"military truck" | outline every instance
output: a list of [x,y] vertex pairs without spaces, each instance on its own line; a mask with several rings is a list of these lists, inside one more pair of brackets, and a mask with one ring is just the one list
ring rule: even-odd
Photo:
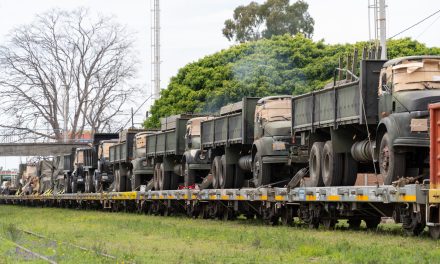
[[[380,173],[384,184],[390,184],[399,177],[427,175],[429,149],[428,104],[440,101],[440,56],[417,56],[400,58],[387,61],[363,58],[360,64],[360,73],[359,78],[352,70],[336,69],[333,83],[324,89],[292,98],[292,121],[293,139],[296,143],[292,146],[293,160],[304,155],[309,158],[309,177],[304,178],[307,186],[324,186],[353,185],[359,172]],[[345,79],[340,79],[341,73],[346,75]]]
[[[79,191],[89,193],[94,192],[95,189],[103,191],[102,187],[107,188],[113,181],[113,174],[110,167],[103,161],[108,161],[109,155],[109,147],[112,145],[117,143],[118,135],[117,133],[95,133],[93,137],[92,147],[77,148],[75,152],[75,157],[73,165],[74,169],[69,180],[71,184],[71,192],[75,193]],[[94,179],[94,173],[96,169],[100,169],[100,175],[106,176],[106,178],[102,177],[101,180],[97,179]],[[102,161],[98,164],[98,160]]]
[[124,130],[120,132],[118,143],[110,147],[109,152],[109,165],[113,167],[114,176],[114,191],[129,191],[138,189],[141,184],[146,184],[153,176],[153,165],[146,160],[146,137],[151,134],[157,132],[153,130],[138,129],[130,128],[131,129]]
[[73,162],[75,155],[75,148],[72,148],[71,152],[55,156],[53,162],[54,166],[53,175],[52,173],[53,189],[54,193],[69,193],[71,188],[71,184],[68,180],[73,170]]
[[44,158],[39,161],[37,165],[37,174],[39,178],[40,183],[39,186],[39,193],[42,194],[48,191],[53,189],[53,173],[55,168],[54,164],[54,160],[51,158]]
[[213,188],[239,188],[245,185],[263,186],[279,179],[290,178],[290,173],[288,145],[291,139],[291,96],[284,95],[259,98],[245,97],[239,102],[225,106],[220,109],[220,116],[201,123],[201,143],[202,153],[206,153],[212,164],[211,170],[213,177],[212,184]]
[[71,191],[71,184],[72,174],[74,170],[74,165],[76,150],[76,148],[72,148],[71,152],[62,155],[62,160],[63,164],[62,166],[62,170],[60,170],[60,173],[62,173],[63,179],[59,179],[60,175],[58,176],[59,182],[57,183],[56,181],[56,185],[59,191],[62,186],[64,194],[65,193],[70,193]]
[[182,114],[164,118],[161,118],[161,130],[156,133],[146,136],[147,143],[146,146],[146,156],[154,166],[153,181],[155,190],[171,190],[177,188],[180,181],[179,177],[183,177],[183,183],[186,187],[192,185],[196,176],[193,172],[189,176],[187,168],[190,166],[199,173],[200,170],[200,176],[206,176],[209,172],[210,167],[209,163],[204,156],[196,156],[198,147],[197,142],[199,128],[195,127],[200,124],[199,119],[205,116],[189,114]]

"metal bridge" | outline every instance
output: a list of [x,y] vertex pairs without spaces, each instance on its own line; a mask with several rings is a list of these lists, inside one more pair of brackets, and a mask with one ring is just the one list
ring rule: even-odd
[[[85,147],[92,141],[79,139],[69,140],[65,142],[60,142],[56,140],[52,139],[32,137],[23,138],[22,136],[18,135],[10,135],[6,136],[1,136],[0,145],[0,156],[48,156],[60,154],[69,153],[73,148],[78,147]],[[0,133],[0,135],[6,135],[1,133]]]

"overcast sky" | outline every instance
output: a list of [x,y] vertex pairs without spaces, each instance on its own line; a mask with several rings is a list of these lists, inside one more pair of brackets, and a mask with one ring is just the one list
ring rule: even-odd
[[[161,3],[161,80],[161,87],[165,88],[170,78],[177,73],[178,69],[190,62],[195,61],[204,56],[226,48],[233,44],[229,42],[222,35],[221,30],[226,19],[231,18],[234,8],[239,5],[251,3],[248,0],[164,0]],[[34,15],[52,8],[73,9],[80,6],[88,7],[91,11],[101,13],[105,15],[115,15],[117,20],[122,24],[126,24],[131,31],[135,32],[137,41],[135,44],[140,62],[136,83],[142,87],[146,98],[150,93],[150,66],[151,61],[150,50],[150,33],[151,23],[150,0],[0,0],[0,41],[4,41],[8,32],[18,25],[32,22]],[[343,43],[367,40],[369,36],[368,25],[368,0],[307,0],[310,14],[315,20],[315,31],[313,39],[318,40],[323,39],[328,43]],[[403,0],[387,0],[387,23],[388,37],[398,32],[440,9],[440,0],[421,0],[417,1]],[[440,46],[440,35],[438,31],[440,24],[440,13],[422,24],[404,33],[401,37],[409,36],[425,43],[429,46]],[[0,158],[0,166],[9,167],[6,163],[16,166],[17,159],[10,159]],[[144,106],[134,122],[141,122],[148,106]],[[137,105],[141,104],[143,99],[139,98]],[[265,1],[256,0],[261,3]]]

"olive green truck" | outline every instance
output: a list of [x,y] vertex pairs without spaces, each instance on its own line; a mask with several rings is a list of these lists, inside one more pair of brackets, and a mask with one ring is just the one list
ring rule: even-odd
[[291,139],[291,96],[273,96],[262,98],[245,97],[239,102],[225,106],[220,109],[220,116],[201,123],[201,145],[202,151],[209,159],[212,165],[211,172],[213,176],[212,183],[213,188],[239,188],[245,186],[262,186],[284,178],[289,178],[291,167],[289,163],[289,143]]
[[155,130],[136,129],[130,128],[120,132],[119,138],[119,142],[110,146],[109,149],[109,166],[111,166],[114,174],[114,181],[115,191],[123,191],[138,190],[141,184],[146,185],[153,175],[154,170],[152,164],[147,162],[146,153],[146,137],[156,132]]
[[185,187],[192,187],[197,179],[196,176],[204,177],[209,174],[210,166],[209,161],[206,156],[201,155],[200,148],[200,122],[205,119],[209,119],[209,116],[186,114],[182,114],[163,118],[161,118],[161,129],[157,133],[151,134],[146,136],[146,152],[147,162],[153,165],[154,171],[153,176],[154,188],[157,190],[170,190],[177,189],[182,182]]
[[341,76],[340,69],[336,70],[333,83],[324,89],[292,98],[292,127],[294,144],[291,148],[292,163],[299,159],[309,158],[309,175],[305,178],[306,186],[329,186],[354,185],[358,173],[364,172],[381,174],[384,183],[389,184],[401,177],[418,177],[428,175],[429,161],[429,119],[428,104],[440,101],[440,56],[415,56],[395,59],[388,61],[363,59],[360,63],[360,77],[345,69],[346,78],[342,80],[335,76]]

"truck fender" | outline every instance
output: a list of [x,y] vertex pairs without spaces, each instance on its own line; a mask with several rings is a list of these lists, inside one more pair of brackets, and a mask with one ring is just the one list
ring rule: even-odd
[[200,149],[190,149],[192,150],[187,150],[182,157],[182,158],[181,162],[183,163],[185,162],[189,164],[196,163],[197,163],[197,158],[200,154]]
[[388,135],[392,143],[397,137],[401,136],[400,135],[400,132],[398,124],[393,116],[388,116],[386,117],[381,119],[377,127],[376,132],[376,154],[378,154],[381,141],[382,137],[384,133],[388,133]]

